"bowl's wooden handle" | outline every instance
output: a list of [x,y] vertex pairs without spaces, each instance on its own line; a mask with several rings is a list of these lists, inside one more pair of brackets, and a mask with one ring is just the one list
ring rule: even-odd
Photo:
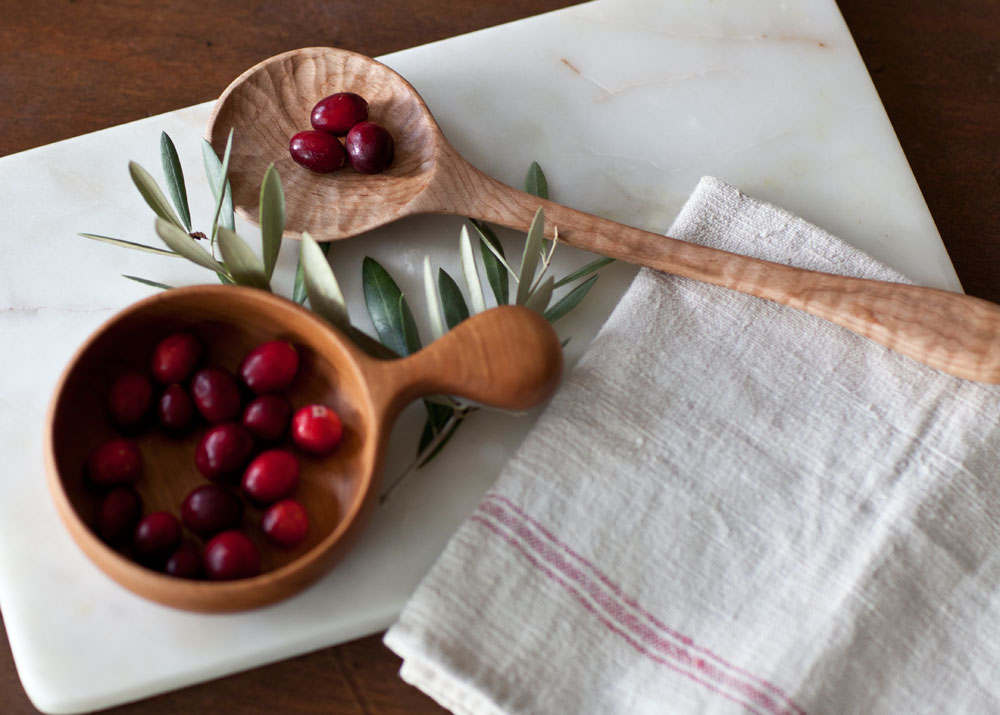
[[959,377],[991,383],[1000,383],[1000,306],[962,294],[914,286],[826,274],[774,263],[694,244],[629,227],[520,192],[468,166],[450,195],[455,212],[526,231],[539,205],[545,207],[547,235],[557,226],[560,240],[586,250],[763,298],[810,313],[882,344],[930,366]]
[[507,409],[526,409],[542,402],[554,392],[560,380],[563,363],[562,348],[555,332],[546,320],[535,311],[520,306],[500,306],[472,316],[423,349],[406,358],[386,361],[365,360],[364,369],[376,403],[389,418],[413,399],[433,394],[452,395],[486,405]]

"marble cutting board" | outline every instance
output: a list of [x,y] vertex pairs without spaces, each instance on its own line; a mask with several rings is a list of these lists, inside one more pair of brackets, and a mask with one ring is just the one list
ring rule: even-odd
[[[455,148],[488,173],[518,186],[532,159],[544,166],[554,200],[653,231],[664,231],[700,176],[710,173],[799,214],[930,286],[961,289],[915,181],[834,0],[602,0],[382,57],[421,91]],[[360,545],[341,566],[305,593],[274,607],[239,615],[207,616],[178,612],[143,601],[115,584],[90,564],[60,525],[44,485],[40,445],[46,407],[57,376],[78,344],[112,313],[150,292],[118,276],[125,272],[179,285],[207,281],[206,273],[183,262],[117,249],[75,237],[81,230],[155,243],[150,215],[130,184],[125,164],[133,158],[159,176],[158,140],[161,129],[172,135],[185,166],[196,224],[208,221],[207,185],[201,176],[200,139],[212,105],[203,104],[0,159],[0,191],[5,209],[0,247],[0,443],[6,462],[0,480],[0,605],[20,677],[31,700],[44,712],[67,713],[106,707],[368,634],[387,626],[461,520],[472,509],[529,428],[534,417],[479,413],[440,459],[411,478],[377,514]],[[364,324],[360,295],[360,258],[372,254],[398,277],[419,315],[423,307],[420,269],[425,254],[457,276],[458,219],[421,216],[335,246],[330,255],[359,324]],[[611,265],[581,309],[557,324],[572,363],[589,342],[635,273],[631,266]],[[394,432],[385,477],[396,475],[412,457],[420,422],[420,410],[410,410]],[[566,246],[556,252],[557,274],[568,271],[590,258]],[[279,285],[289,286],[297,248],[289,245],[279,261]],[[240,225],[241,234],[257,238],[253,227]],[[518,238],[505,235],[511,252]]]

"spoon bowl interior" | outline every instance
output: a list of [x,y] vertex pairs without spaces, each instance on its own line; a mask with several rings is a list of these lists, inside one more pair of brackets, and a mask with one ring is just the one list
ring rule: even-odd
[[[65,371],[52,402],[46,434],[47,478],[60,516],[86,554],[113,579],[142,596],[170,606],[197,611],[234,611],[265,605],[293,594],[320,576],[350,547],[374,501],[382,426],[353,347],[319,318],[293,303],[256,290],[224,286],[200,286],[167,291],[140,302],[113,317],[82,346]],[[119,434],[105,416],[105,399],[114,378],[130,370],[147,372],[152,349],[160,339],[180,329],[195,332],[207,348],[204,364],[219,366],[235,372],[243,356],[256,345],[276,338],[290,341],[299,351],[300,367],[295,381],[284,393],[295,408],[315,402],[336,408],[344,424],[344,441],[332,455],[311,458],[284,441],[300,457],[301,481],[294,495],[307,509],[311,528],[304,542],[291,550],[268,544],[259,524],[262,511],[246,501],[243,530],[260,546],[262,573],[254,578],[221,582],[195,581],[167,576],[135,563],[124,550],[117,550],[102,542],[92,530],[100,497],[87,487],[83,467],[91,450]],[[177,514],[187,492],[207,482],[194,467],[194,449],[208,426],[203,423],[188,436],[174,439],[155,426],[133,436],[143,456],[143,471],[135,487],[142,497],[145,514],[162,509]]]
[[[255,65],[231,83],[218,100],[207,129],[207,138],[221,157],[231,128],[234,134],[229,173],[236,211],[252,223],[257,221],[260,183],[269,164],[274,164],[282,180],[287,206],[286,236],[297,237],[306,229],[319,241],[345,238],[377,227],[405,214],[431,182],[437,162],[440,132],[427,107],[412,86],[388,67],[363,55],[333,48],[307,48],[280,54]],[[393,133],[396,159],[386,171],[378,174],[360,174],[348,166],[329,174],[316,174],[296,164],[289,155],[289,141],[296,132],[311,129],[310,117],[313,106],[325,96],[344,91],[361,94],[369,104],[369,120],[383,125]]]

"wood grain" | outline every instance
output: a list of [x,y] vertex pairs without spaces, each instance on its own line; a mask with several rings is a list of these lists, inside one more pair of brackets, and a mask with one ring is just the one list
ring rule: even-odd
[[[54,393],[45,438],[45,470],[58,513],[79,546],[110,578],[143,597],[174,608],[204,612],[236,612],[264,606],[292,596],[324,575],[357,542],[380,496],[380,466],[394,419],[410,401],[439,392],[506,409],[528,409],[548,398],[557,387],[562,369],[562,347],[554,330],[538,313],[520,306],[500,306],[472,316],[423,349],[404,359],[380,360],[369,357],[317,315],[288,300],[263,291],[220,285],[199,285],[159,293],[134,304],[112,317],[83,344],[70,362]],[[262,511],[249,503],[241,529],[256,543],[261,554],[261,573],[253,578],[216,582],[173,578],[136,563],[126,549],[111,548],[96,535],[94,525],[100,497],[86,486],[84,463],[95,448],[119,435],[105,417],[104,401],[115,378],[128,372],[144,372],[156,344],[165,337],[180,330],[196,334],[206,349],[206,364],[235,374],[244,356],[257,345],[276,339],[294,344],[299,356],[299,373],[284,394],[295,409],[315,403],[331,406],[343,421],[344,439],[332,454],[314,457],[302,455],[288,439],[278,445],[299,455],[302,477],[294,495],[308,510],[310,526],[306,539],[292,550],[272,547],[259,527]],[[187,493],[206,482],[193,467],[194,452],[205,430],[205,426],[180,439],[153,428],[133,436],[143,456],[143,472],[135,484],[146,513],[163,510],[176,515]]]
[[[563,0],[415,0],[407,4],[388,0],[303,1],[270,6],[181,0],[160,4],[127,0],[100,2],[0,0],[0,98],[0,156],[217,97],[234,76],[264,57],[303,46],[335,45],[373,56],[572,4]],[[882,0],[838,0],[967,293],[1000,302],[1000,203],[995,198],[1000,182],[1000,91],[1000,4],[993,0]],[[166,715],[207,712],[420,715],[445,712],[396,676],[399,662],[377,635],[112,710],[117,715]],[[0,703],[6,715],[36,714],[21,689],[8,648],[0,646]]]

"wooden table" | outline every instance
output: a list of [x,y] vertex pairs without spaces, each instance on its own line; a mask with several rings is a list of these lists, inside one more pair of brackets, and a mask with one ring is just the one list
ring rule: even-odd
[[[285,3],[228,3],[186,0],[168,2],[44,0],[0,0],[0,156],[212,99],[239,73],[265,56],[307,45],[335,45],[375,56],[574,4],[566,0],[338,0],[301,0]],[[840,0],[840,4],[967,293],[1000,303],[1000,4],[993,0],[881,0]],[[113,710],[117,713],[431,713],[443,712],[432,701],[397,678],[399,660],[374,636]],[[5,637],[0,649],[0,710],[7,715],[35,713],[19,683]]]

